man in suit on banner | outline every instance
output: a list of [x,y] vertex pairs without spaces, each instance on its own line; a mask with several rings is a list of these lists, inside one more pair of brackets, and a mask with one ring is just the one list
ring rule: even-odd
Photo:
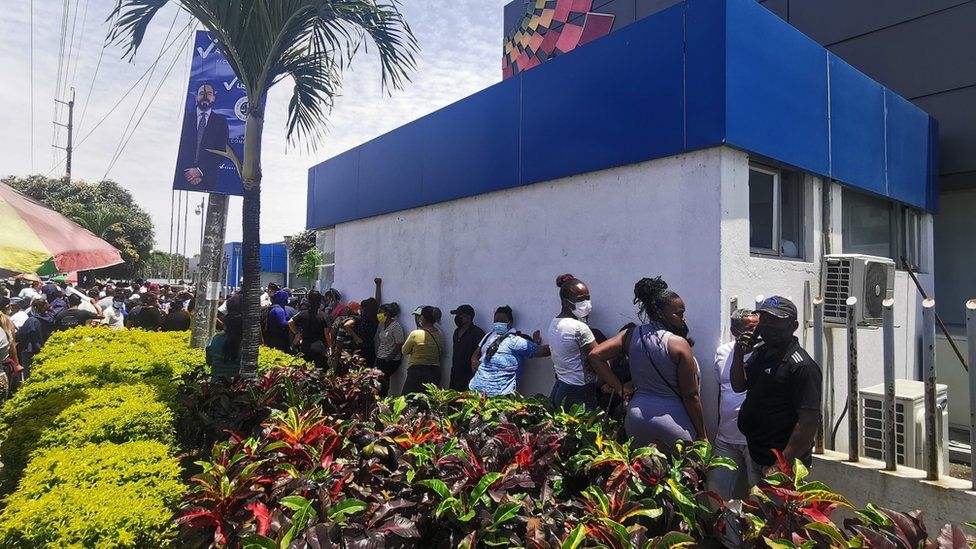
[[227,119],[212,110],[216,97],[213,85],[205,82],[198,88],[196,96],[196,109],[185,114],[180,144],[176,177],[183,177],[187,183],[201,191],[212,191],[218,186],[220,166],[224,158],[208,151],[207,149],[225,151],[228,144],[229,136]]

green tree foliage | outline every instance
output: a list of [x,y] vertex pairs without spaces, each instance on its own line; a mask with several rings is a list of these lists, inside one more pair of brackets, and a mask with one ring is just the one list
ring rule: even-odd
[[100,276],[115,277],[129,277],[137,274],[149,259],[154,241],[154,228],[149,214],[138,205],[129,191],[114,181],[107,180],[94,184],[79,182],[69,184],[62,180],[33,175],[25,178],[7,177],[2,182],[73,220],[120,250],[125,263],[97,271]]
[[173,278],[180,278],[185,271],[189,277],[188,259],[181,255],[168,253],[155,250],[150,252],[148,260],[136,274],[143,278],[170,278],[171,273]]
[[302,261],[298,267],[298,275],[309,280],[315,280],[318,278],[319,268],[323,260],[323,255],[314,247],[305,252]]
[[316,246],[316,235],[314,230],[307,229],[296,234],[291,237],[288,244],[290,259],[299,262],[303,261],[307,252]]

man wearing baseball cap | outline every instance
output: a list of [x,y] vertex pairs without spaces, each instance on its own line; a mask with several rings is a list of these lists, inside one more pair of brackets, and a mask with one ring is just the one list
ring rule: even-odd
[[468,304],[464,304],[449,312],[454,316],[456,328],[453,335],[452,368],[449,387],[453,390],[462,391],[468,390],[469,383],[474,373],[472,369],[472,358],[481,341],[485,336],[484,330],[473,324],[475,312],[472,306]]
[[[733,360],[730,376],[733,389],[738,392],[748,392],[739,412],[738,426],[746,438],[754,471],[761,477],[776,464],[775,451],[780,453],[791,467],[797,458],[809,468],[811,460],[811,450],[821,416],[822,375],[820,367],[807,353],[793,334],[798,327],[796,306],[784,297],[774,296],[765,300],[756,311],[759,317],[759,324],[739,337],[733,351]],[[742,358],[752,352],[748,362]]]

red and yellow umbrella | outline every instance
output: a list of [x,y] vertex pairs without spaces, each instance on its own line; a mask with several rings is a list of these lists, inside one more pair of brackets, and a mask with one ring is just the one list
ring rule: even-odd
[[0,268],[18,272],[36,272],[42,274],[64,273],[112,266],[123,262],[118,250],[68,218],[21,194],[7,185],[0,184]]

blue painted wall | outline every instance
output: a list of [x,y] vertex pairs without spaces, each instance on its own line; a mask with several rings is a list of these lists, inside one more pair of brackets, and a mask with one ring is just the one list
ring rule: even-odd
[[[283,274],[287,272],[287,249],[284,243],[260,244],[261,272]],[[241,242],[232,242],[224,244],[224,255],[227,262],[225,278],[232,286],[236,286],[243,276]]]
[[932,117],[851,67],[752,0],[688,0],[462,100],[309,169],[307,227],[320,228],[357,219],[671,155],[702,148],[726,144],[920,208],[937,210],[937,126]]

